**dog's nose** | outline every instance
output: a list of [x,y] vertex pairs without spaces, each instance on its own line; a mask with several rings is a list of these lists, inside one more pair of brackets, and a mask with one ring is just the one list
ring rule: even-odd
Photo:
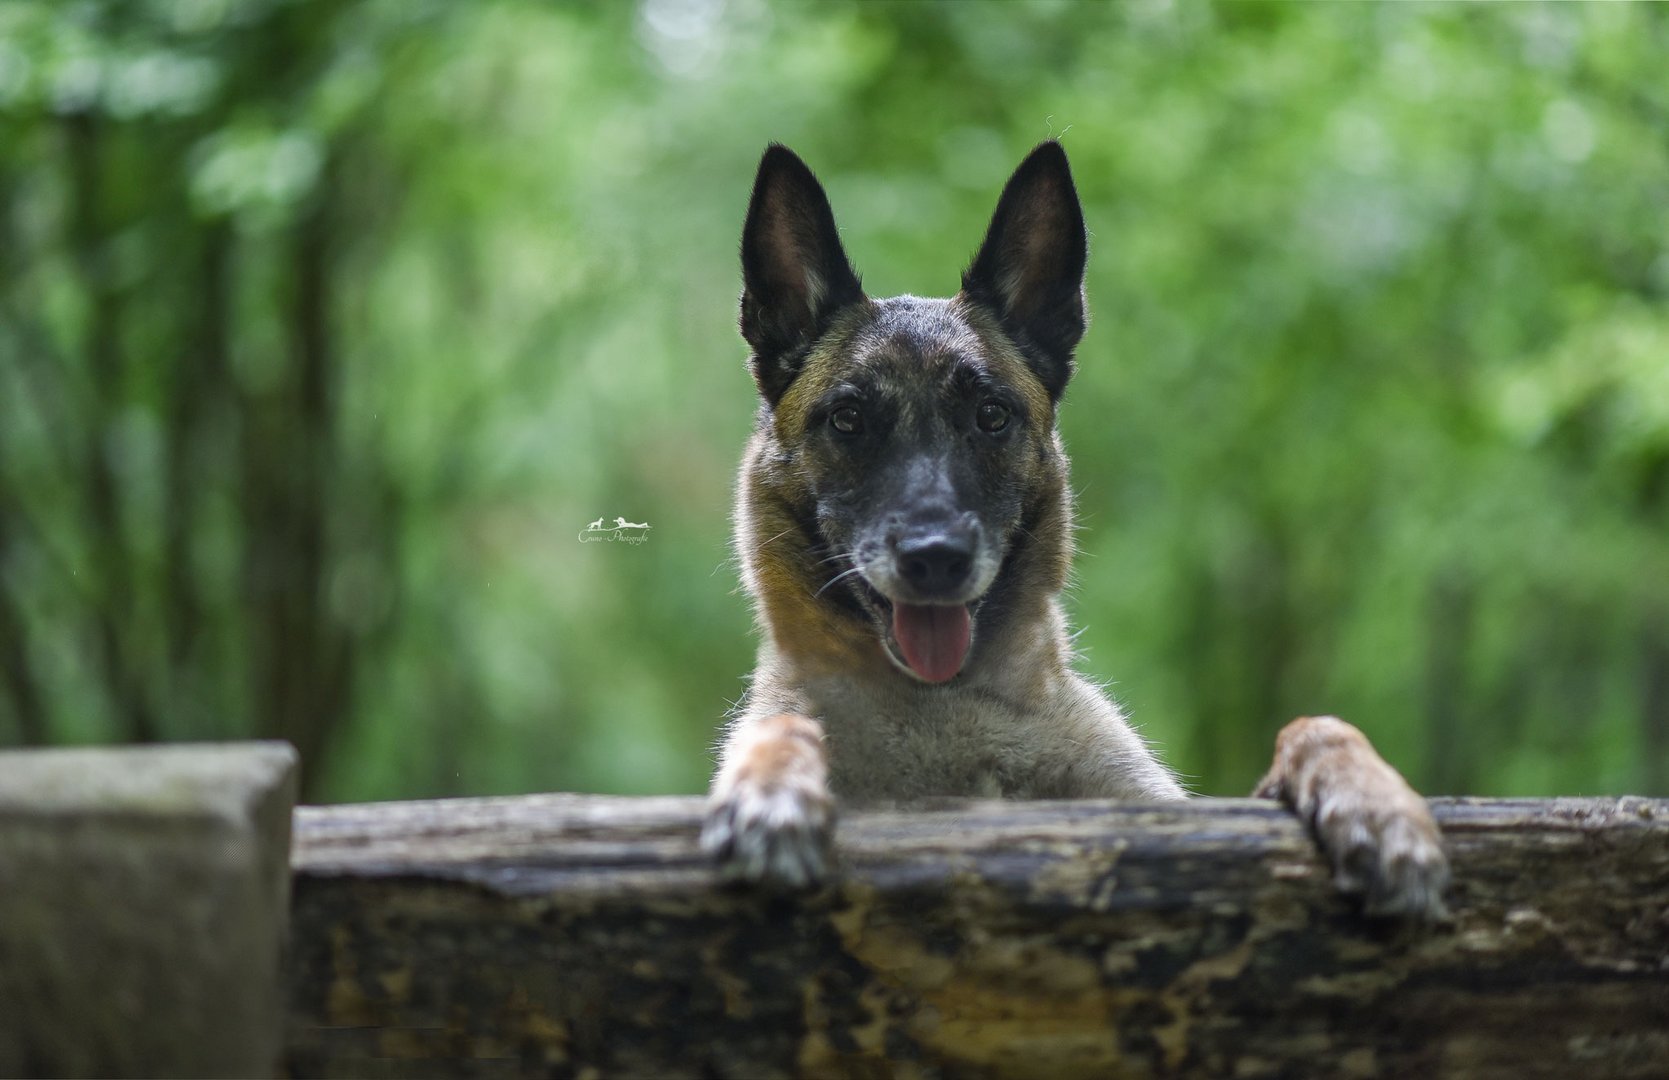
[[931,596],[947,594],[961,587],[970,575],[973,559],[973,537],[943,532],[933,533],[902,539],[897,544],[895,556],[897,570],[900,576],[922,595]]

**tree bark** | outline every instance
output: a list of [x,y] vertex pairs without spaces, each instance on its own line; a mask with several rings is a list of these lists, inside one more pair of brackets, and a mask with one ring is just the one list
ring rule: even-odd
[[1454,865],[1453,925],[1423,930],[1365,920],[1334,888],[1301,825],[1273,802],[1224,799],[1168,809],[1110,802],[942,803],[908,812],[853,812],[840,825],[838,882],[807,896],[771,896],[721,883],[695,847],[701,800],[553,796],[301,809],[297,815],[287,1067],[292,1075],[670,1075],[1430,1077],[1660,1077],[1669,1058],[1669,802],[1639,799],[1435,800]]

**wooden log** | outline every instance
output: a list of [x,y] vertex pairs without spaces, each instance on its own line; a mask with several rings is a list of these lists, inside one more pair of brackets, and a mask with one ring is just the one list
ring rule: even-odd
[[626,799],[559,795],[298,810],[287,1065],[292,1075],[806,1076],[1662,1077],[1669,1074],[1669,802],[1638,799],[1434,800],[1454,864],[1453,925],[1423,931],[1364,919],[1338,894],[1301,825],[1273,802],[1227,799],[1166,808],[1107,802],[943,803],[904,812],[851,812],[841,821],[839,882],[809,896],[770,896],[721,884],[696,849],[700,799]]

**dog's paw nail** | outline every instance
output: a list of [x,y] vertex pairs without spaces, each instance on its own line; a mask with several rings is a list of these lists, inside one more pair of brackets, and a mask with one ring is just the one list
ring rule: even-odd
[[826,799],[788,789],[765,790],[746,786],[737,788],[712,807],[702,832],[701,848],[718,861],[720,874],[726,879],[788,889],[802,889],[819,884],[828,877],[828,851],[831,833],[831,813]]
[[1407,917],[1430,922],[1447,921],[1448,912],[1442,896],[1451,876],[1447,859],[1436,837],[1414,823],[1398,818],[1389,824],[1381,841],[1378,860],[1367,895],[1366,909],[1370,914]]
[[728,808],[720,806],[711,811],[705,821],[700,837],[699,846],[704,853],[716,859],[723,859],[730,851],[734,842],[734,831],[730,814],[724,811]]
[[1338,815],[1322,826],[1323,839],[1333,862],[1335,886],[1342,892],[1363,897],[1364,910],[1370,915],[1406,918],[1426,922],[1443,922],[1449,918],[1443,896],[1450,874],[1440,835],[1423,806],[1419,810]]

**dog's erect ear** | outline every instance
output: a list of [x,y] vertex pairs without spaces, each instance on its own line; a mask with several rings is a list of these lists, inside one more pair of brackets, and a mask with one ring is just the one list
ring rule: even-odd
[[1083,215],[1064,149],[1053,140],[1040,144],[1018,167],[1004,188],[982,246],[962,278],[963,295],[996,312],[1053,398],[1058,400],[1073,371],[1072,354],[1086,327],[1084,280],[1087,256],[1087,238]]
[[741,250],[744,287],[741,300],[740,326],[742,335],[753,350],[752,370],[762,396],[774,407],[797,373],[807,348],[827,326],[835,311],[864,299],[860,282],[842,249],[829,201],[814,174],[798,156],[780,144],[771,144],[761,160],[744,229]]

